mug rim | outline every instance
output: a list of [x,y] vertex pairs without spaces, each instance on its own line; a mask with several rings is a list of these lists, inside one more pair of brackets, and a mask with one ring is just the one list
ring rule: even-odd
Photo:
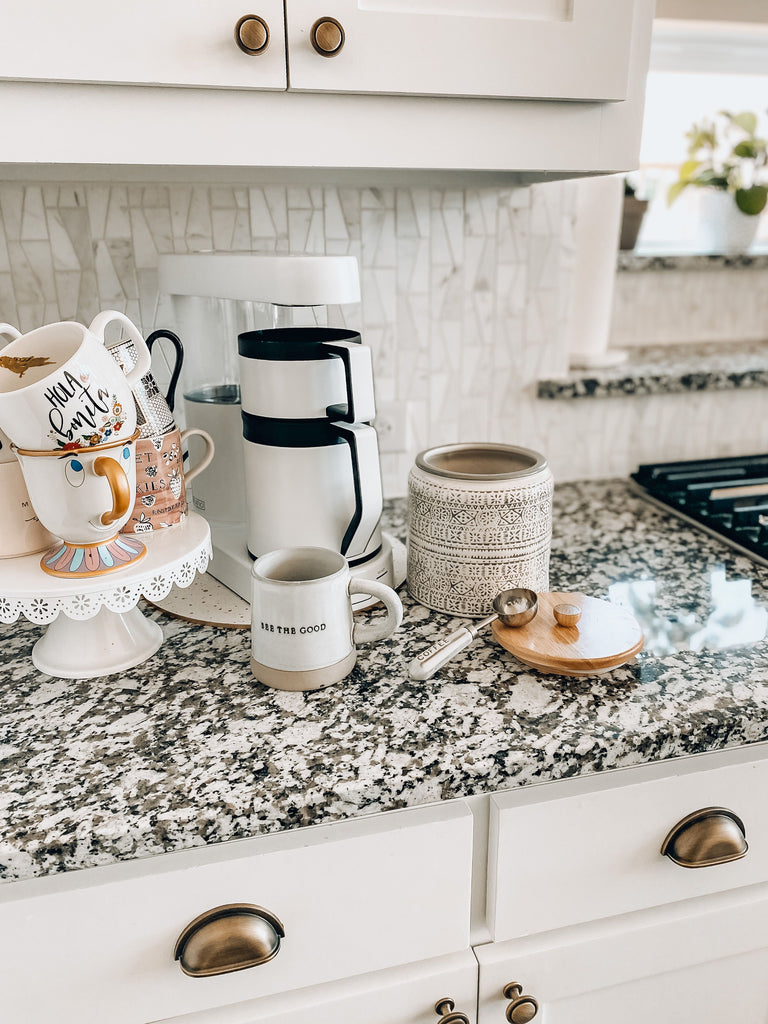
[[[345,556],[329,548],[314,546],[295,546],[277,549],[265,553],[257,558],[252,567],[251,571],[253,578],[264,583],[289,587],[304,586],[314,583],[325,583],[337,579],[350,570]],[[333,571],[309,578],[288,580],[278,579],[264,574],[288,558],[296,559],[302,557],[310,557],[337,558],[337,568]]]
[[19,395],[41,384],[50,376],[66,367],[77,354],[90,332],[88,327],[74,320],[67,320],[44,325],[14,339],[0,349],[0,353],[5,356],[11,356],[15,354],[10,350],[15,346],[24,347],[21,343],[43,333],[62,326],[78,328],[82,332],[80,340],[74,351],[61,363],[53,369],[45,377],[5,392],[0,386],[0,395]]
[[64,448],[45,450],[23,449],[11,443],[11,448],[16,454],[31,457],[60,457],[78,454],[86,454],[106,450],[125,445],[131,444],[137,440],[141,432],[138,426],[129,437],[118,438],[112,441],[100,445],[90,446],[79,446],[71,448]]

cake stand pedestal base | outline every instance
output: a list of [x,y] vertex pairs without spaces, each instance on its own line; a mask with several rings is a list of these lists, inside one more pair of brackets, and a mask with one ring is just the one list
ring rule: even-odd
[[94,617],[86,620],[71,619],[61,612],[34,646],[31,654],[33,663],[39,671],[60,678],[88,678],[115,673],[137,666],[156,653],[164,640],[161,627],[135,607],[123,612],[114,612],[103,606]]
[[163,631],[157,623],[145,617],[137,606],[142,597],[156,602],[166,597],[173,587],[188,588],[198,573],[204,573],[211,556],[210,529],[206,520],[192,512],[179,525],[142,535],[146,556],[116,572],[90,578],[65,579],[48,575],[41,568],[39,554],[0,560],[0,622],[12,623],[22,616],[47,629],[45,634],[34,646],[31,659],[38,670],[54,677],[85,679],[122,672],[142,663],[154,655],[163,642]]

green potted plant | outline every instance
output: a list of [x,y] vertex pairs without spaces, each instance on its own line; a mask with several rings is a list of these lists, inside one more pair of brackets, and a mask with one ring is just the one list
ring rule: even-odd
[[679,168],[678,179],[668,188],[667,199],[670,205],[687,187],[702,189],[702,205],[701,240],[707,249],[714,252],[744,252],[755,237],[759,217],[768,201],[768,157],[766,140],[758,135],[758,118],[754,112],[731,113],[722,110],[713,119],[694,124],[686,134],[688,142],[687,159]]
[[645,213],[648,206],[648,199],[641,199],[637,197],[636,188],[629,178],[624,178],[624,195],[619,250],[628,251],[634,250]]

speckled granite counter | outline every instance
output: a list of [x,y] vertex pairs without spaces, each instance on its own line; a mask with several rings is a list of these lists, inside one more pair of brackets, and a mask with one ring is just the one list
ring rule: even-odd
[[730,255],[702,253],[687,253],[647,254],[631,251],[618,251],[617,268],[620,272],[652,272],[662,270],[693,271],[707,270],[716,271],[724,269],[763,270],[768,269],[768,254],[763,249],[759,251],[753,250],[748,253]]
[[602,369],[573,369],[564,377],[538,381],[536,397],[544,399],[575,399],[620,397],[707,391],[726,391],[768,387],[768,342],[731,344],[693,344],[638,347],[629,350],[628,360],[624,363]]
[[[6,881],[144,856],[273,831],[768,739],[768,644],[765,640],[768,572],[633,496],[624,481],[562,485],[556,489],[551,585],[560,590],[580,590],[630,605],[644,624],[651,648],[634,664],[593,679],[567,679],[528,671],[485,636],[427,684],[408,680],[407,665],[414,654],[458,623],[405,600],[405,625],[393,638],[362,654],[352,675],[340,685],[306,695],[269,691],[250,677],[248,632],[196,626],[155,613],[168,638],[150,662],[125,674],[86,682],[53,680],[34,671],[28,655],[40,629],[26,622],[1,628],[3,663],[0,669],[0,876]],[[392,530],[403,536],[403,501],[387,508]]]

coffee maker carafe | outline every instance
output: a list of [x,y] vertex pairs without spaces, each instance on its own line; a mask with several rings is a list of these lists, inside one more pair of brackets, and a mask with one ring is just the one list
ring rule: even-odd
[[375,417],[371,353],[354,331],[319,327],[292,327],[248,332],[238,335],[248,524],[248,549],[252,557],[295,544],[332,548],[346,556],[351,567],[358,566],[377,555],[381,548],[382,494],[377,435],[370,421]]

